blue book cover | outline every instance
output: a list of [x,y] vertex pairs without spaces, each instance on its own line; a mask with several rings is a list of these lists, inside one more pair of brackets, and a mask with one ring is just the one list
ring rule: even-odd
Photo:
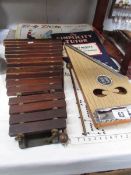
[[100,41],[97,35],[94,31],[84,31],[84,32],[66,33],[62,33],[52,34],[52,38],[55,39],[61,39],[64,43],[69,44],[70,44],[84,52],[88,55],[93,57],[94,58],[111,67],[116,70],[118,70],[119,69],[116,63],[110,58],[101,42]]

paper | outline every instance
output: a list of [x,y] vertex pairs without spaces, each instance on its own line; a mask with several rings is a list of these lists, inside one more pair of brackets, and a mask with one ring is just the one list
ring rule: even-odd
[[131,118],[126,108],[122,108],[124,109],[118,109],[112,110],[113,114],[116,120],[117,119],[122,120],[126,119],[130,119]]
[[85,44],[78,44],[72,45],[82,51],[88,55],[92,56],[95,55],[101,55],[102,53],[99,48],[97,44],[95,43],[89,43]]

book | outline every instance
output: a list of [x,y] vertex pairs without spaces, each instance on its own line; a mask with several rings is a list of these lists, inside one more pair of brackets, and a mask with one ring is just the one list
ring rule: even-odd
[[15,38],[18,39],[44,39],[51,38],[51,34],[56,33],[62,33],[77,32],[81,31],[92,30],[92,26],[88,24],[34,24],[26,23],[28,24],[24,23],[26,24],[19,24],[17,27]]
[[119,68],[117,64],[110,58],[106,51],[106,50],[100,41],[100,40],[96,33],[95,32],[90,30],[90,31],[77,32],[71,33],[60,33],[52,34],[52,38],[55,39],[61,39],[64,43],[73,45],[75,47],[79,49],[88,55],[93,57],[93,58],[98,60],[110,67],[116,70],[120,69]]

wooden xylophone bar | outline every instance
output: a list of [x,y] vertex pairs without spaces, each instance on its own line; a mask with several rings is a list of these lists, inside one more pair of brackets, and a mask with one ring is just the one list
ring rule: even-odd
[[[59,109],[49,110],[43,111],[31,112],[20,114],[12,114],[10,115],[10,119],[9,123],[13,125],[21,123],[29,123],[31,120],[31,122],[35,121],[39,121],[46,120],[54,118],[66,118],[66,112],[65,108],[61,108]],[[37,115],[37,119],[36,117]]]
[[21,103],[17,105],[11,105],[10,108],[9,112],[10,114],[23,113],[37,111],[45,110],[50,109],[57,108],[61,108],[66,106],[66,104],[64,100],[54,100],[50,101],[46,101],[42,102],[44,101],[40,102],[39,101],[35,102],[26,104],[21,104]]
[[9,105],[18,105],[22,102],[24,104],[25,104],[33,102],[47,101],[54,100],[64,99],[65,97],[63,92],[57,92],[53,93],[49,94],[51,93],[41,94],[40,95],[38,94],[27,96],[19,96],[15,98],[10,98],[9,101]]
[[26,134],[28,133],[29,134],[33,133],[37,131],[37,133],[42,132],[49,131],[55,128],[60,129],[66,128],[66,123],[65,119],[61,119],[55,120],[55,119],[53,120],[39,121],[27,123],[21,124],[11,125],[10,128],[10,132],[9,130],[10,136],[15,136],[17,133]]
[[37,85],[38,84],[34,85],[24,85],[18,86],[20,85],[8,87],[7,91],[7,95],[10,96],[25,95],[36,93],[51,92],[53,92],[59,90],[63,90],[62,83],[62,81],[60,85],[60,83],[57,83],[49,85],[45,84],[41,84]]
[[7,59],[15,58],[19,58],[30,57],[28,58],[33,57],[57,57],[61,56],[61,53],[49,53],[45,52],[47,53],[39,52],[38,53],[36,52],[32,53],[27,53],[17,54],[19,53],[15,54],[17,53],[13,54],[5,54],[5,57],[7,57]]
[[55,69],[60,70],[64,69],[63,68],[63,67],[61,64],[60,66],[58,65],[53,66],[55,65],[48,65],[46,66],[38,66],[40,67],[36,66],[24,67],[25,66],[21,67],[14,67],[8,68],[7,73],[12,73],[13,75],[14,71],[16,73],[31,72],[39,72],[40,70],[40,72],[44,70],[57,70]]
[[19,74],[21,73],[13,74],[7,73],[6,79],[17,79],[20,78],[18,79],[23,78],[28,78],[43,77],[57,76],[61,76],[63,71],[61,70],[62,71],[56,70],[54,71],[48,71],[38,72],[34,72],[24,73],[26,72]]
[[62,78],[63,77],[59,76],[54,77],[56,76],[52,77],[46,77],[32,78],[18,79],[8,79],[6,82],[6,87],[9,88],[7,87],[19,86],[28,84],[32,85],[39,84],[47,84],[49,85],[57,83],[61,83],[62,79]]
[[21,53],[25,52],[29,53],[27,52],[32,52],[30,53],[35,52],[40,52],[38,51],[45,52],[58,52],[59,54],[60,50],[61,52],[63,48],[61,46],[61,50],[59,49],[59,45],[55,45],[57,46],[49,46],[51,47],[45,46],[38,46],[40,47],[36,46],[38,47],[34,46],[36,47],[28,47],[30,46],[20,47],[22,46],[18,47],[14,48],[16,47],[8,47],[5,49],[5,53],[20,53],[21,51]]

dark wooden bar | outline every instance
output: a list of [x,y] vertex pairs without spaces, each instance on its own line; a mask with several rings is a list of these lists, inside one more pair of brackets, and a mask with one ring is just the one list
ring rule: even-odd
[[35,49],[45,49],[43,50],[48,49],[53,49],[51,50],[56,49],[58,49],[59,47],[60,51],[63,47],[62,45],[58,43],[57,45],[57,42],[54,46],[54,44],[45,44],[39,43],[41,44],[30,44],[32,45],[28,44],[29,45],[25,44],[18,44],[14,46],[15,45],[6,45],[5,51],[6,50],[11,50],[9,51],[16,50],[20,50]]
[[54,59],[55,58],[51,59],[46,58],[48,59],[29,59],[29,60],[22,58],[24,59],[14,59],[8,60],[7,64],[9,65],[12,64],[17,64],[15,65],[20,64],[27,64],[25,63],[30,64],[32,63],[33,64],[37,63],[35,64],[42,63],[47,63],[45,62],[49,63],[47,62],[51,63],[55,63],[59,62],[57,63],[61,62],[62,64],[62,59],[60,58],[56,59],[58,58]]
[[61,55],[62,47],[61,50],[57,48],[58,49],[36,49],[32,48],[34,49],[22,50],[7,50],[6,48],[5,53],[5,55],[10,54],[24,54],[37,53],[35,52],[40,53],[46,53],[51,54],[49,53],[59,54],[60,53]]
[[17,79],[8,79],[6,82],[6,86],[7,88],[10,87],[25,85],[30,84],[28,85],[33,85],[38,84],[36,85],[43,84],[51,84],[60,83],[61,85],[62,80],[62,76],[54,76],[52,77],[48,77],[34,78]]
[[93,26],[98,30],[101,32],[103,31],[103,25],[105,17],[109,2],[109,0],[97,0],[97,7],[96,5],[95,15],[93,21]]
[[[117,53],[120,52],[121,54],[122,55],[123,55],[120,63],[121,67],[121,73],[125,75],[127,74],[129,65],[131,60],[131,35],[126,35],[126,33],[127,33],[131,34],[130,33],[129,31],[119,30],[115,30],[113,31],[106,31],[105,33],[107,36],[108,40],[111,40],[116,47],[116,44],[118,48],[119,45],[119,48],[121,48],[120,50],[118,49],[117,49]],[[122,50],[124,53],[124,55],[121,51]],[[119,58],[121,58],[120,56]]]
[[57,59],[61,59],[62,61],[63,57],[61,56],[36,56],[34,55],[30,57],[24,56],[26,57],[18,57],[6,58],[7,62],[11,61],[12,60],[18,60],[16,61],[25,59],[30,60],[35,60],[44,59],[42,60],[47,59],[53,59],[53,60]]
[[20,62],[22,63],[18,62],[20,63],[17,62],[12,64],[7,62],[7,66],[10,67],[19,67],[32,66],[30,67],[35,66],[49,66],[47,65],[52,66],[59,66],[57,65],[62,66],[63,66],[63,62],[61,61],[48,61],[44,62],[44,61],[39,62],[41,61],[37,62],[38,61],[34,62],[30,63],[32,62]]
[[9,105],[19,105],[20,103],[24,103],[23,104],[36,102],[45,101],[55,100],[64,99],[65,97],[63,92],[57,92],[53,93],[39,94],[38,94],[27,96],[19,96],[14,98],[10,98],[9,101]]
[[9,113],[12,114],[23,113],[37,111],[46,110],[56,108],[61,108],[66,106],[65,100],[55,100],[57,101],[53,100],[55,101],[48,101],[40,102],[25,104],[15,105],[11,105],[10,108]]
[[33,73],[35,72],[31,73],[30,72],[28,73],[14,74],[7,74],[6,77],[7,81],[9,79],[13,79],[28,78],[34,78],[39,77],[37,78],[41,77],[45,77],[56,76],[61,76],[62,72],[62,70],[58,70],[54,71],[49,71],[37,72]]
[[60,65],[56,66],[58,65],[54,66],[52,65],[49,65],[45,66],[37,66],[23,67],[8,67],[6,73],[9,74],[17,74],[27,72],[25,73],[37,72],[50,71],[59,70],[63,70],[63,66],[58,66]]
[[15,63],[15,65],[17,61],[18,63],[25,62],[30,62],[28,63],[33,62],[33,63],[37,62],[35,63],[40,62],[53,62],[62,61],[62,57],[57,57],[53,58],[35,58],[37,59],[31,58],[30,59],[24,58],[18,58],[8,59],[8,64],[13,63],[11,64]]
[[54,47],[54,44],[50,43],[52,44],[41,43],[31,44],[26,44],[20,43],[18,44],[7,44],[6,46],[7,50],[9,48],[29,48],[29,47],[33,49],[34,48],[43,48],[43,47],[47,48],[47,47],[51,49],[55,47],[59,47],[57,48],[61,47],[60,48],[62,47],[61,44],[57,44],[57,42]]
[[11,136],[15,136],[19,133],[24,134],[28,134],[40,132],[50,131],[50,130],[55,128],[60,129],[66,128],[66,123],[65,119],[59,119],[55,120],[56,119],[52,120],[43,121],[33,122],[27,123],[12,125],[10,125],[9,134]]
[[29,122],[40,121],[50,119],[62,118],[66,118],[67,117],[66,110],[65,108],[61,108],[59,109],[50,110],[44,111],[34,112],[19,114],[15,114],[10,116],[10,120],[9,123],[12,124],[18,124],[22,122],[25,123]]
[[39,84],[39,87],[36,83],[36,85],[31,85],[17,86],[13,86],[8,88],[7,91],[7,95],[10,96],[24,95],[31,94],[35,92],[35,93],[39,93],[51,91],[53,90],[53,91],[57,90],[61,90],[63,89],[62,84],[63,83],[59,84],[55,83],[57,84],[46,85],[48,84]]
[[50,53],[52,52],[48,53],[43,53],[45,52],[41,53],[35,53],[37,52],[33,53],[27,53],[23,54],[25,53],[21,54],[5,54],[5,56],[7,59],[12,58],[18,58],[31,57],[57,57],[62,56],[61,53]]
[[131,59],[131,42],[127,44],[126,48],[126,52],[125,57],[122,62],[121,64],[122,66],[121,67],[121,71],[125,76],[127,73],[130,65]]

